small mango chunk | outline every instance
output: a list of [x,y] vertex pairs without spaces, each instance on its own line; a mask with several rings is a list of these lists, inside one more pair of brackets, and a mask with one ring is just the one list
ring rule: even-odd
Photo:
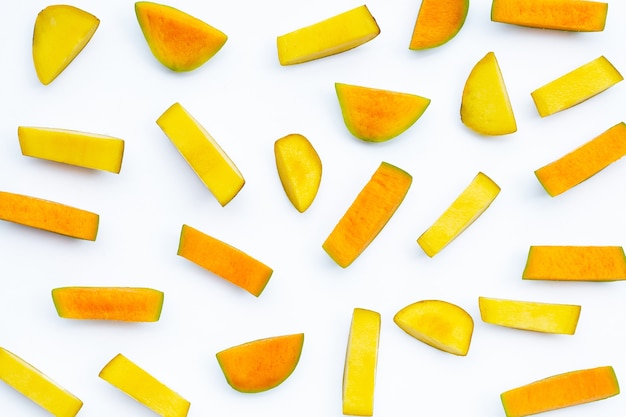
[[56,417],[73,417],[77,415],[83,404],[81,400],[60,386],[40,371],[13,353],[1,347],[0,348],[0,379],[20,393]]
[[222,350],[215,355],[229,385],[235,390],[246,393],[257,393],[272,389],[283,383],[294,371],[300,359],[304,341],[304,333],[270,337],[249,342]]
[[375,38],[380,32],[379,26],[365,4],[313,24],[282,35],[277,37],[277,48],[279,63],[284,66],[298,64],[341,53],[359,46]]
[[421,50],[438,47],[448,42],[458,34],[465,22],[469,9],[469,0],[422,0],[416,20],[409,45],[409,49],[414,50]]
[[501,401],[507,417],[522,417],[592,402],[608,398],[617,395],[620,391],[618,381],[612,366],[602,366],[594,368],[577,370],[555,375],[501,393]]
[[48,85],[59,76],[87,45],[98,28],[100,21],[97,17],[72,5],[49,5],[39,12],[35,21],[32,45],[32,53],[35,70],[38,78],[43,85]]
[[423,114],[432,100],[414,94],[339,83],[335,83],[336,92],[345,124],[351,134],[360,139],[371,142],[383,142],[398,136],[412,126]]

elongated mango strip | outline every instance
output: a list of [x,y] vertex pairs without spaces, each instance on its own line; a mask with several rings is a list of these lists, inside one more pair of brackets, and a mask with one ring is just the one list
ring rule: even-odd
[[13,353],[5,349],[0,347],[0,379],[13,388],[49,412],[56,417],[74,417],[82,407],[83,402],[78,398],[60,386],[40,371]]
[[501,394],[501,400],[507,417],[523,417],[557,409],[578,405],[608,398],[616,395],[620,392],[616,374],[611,366],[603,366],[595,368],[578,370],[552,376],[505,392]]
[[535,175],[548,194],[553,197],[561,194],[593,176],[608,166],[626,155],[626,126],[625,122],[620,122],[602,133],[590,141],[558,159],[536,170]]
[[7,192],[0,191],[0,219],[76,238],[95,241],[97,234],[100,216],[91,212],[54,202],[29,196]]
[[528,280],[586,281],[611,281],[626,280],[626,259],[623,248],[619,246],[530,246],[525,268],[523,272],[522,278]]
[[178,251],[178,255],[202,267],[258,297],[266,286],[273,272],[271,268],[238,249],[187,225],[182,225]]

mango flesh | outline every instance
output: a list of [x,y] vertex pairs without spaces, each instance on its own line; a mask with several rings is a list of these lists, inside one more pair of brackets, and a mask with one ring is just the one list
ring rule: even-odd
[[469,0],[422,0],[416,20],[408,49],[415,50],[420,50],[438,47],[446,43],[456,36],[464,24],[469,10]]
[[76,7],[68,5],[51,5],[40,11],[36,18],[33,33],[32,52],[34,65],[38,79],[42,84],[47,85],[57,78],[85,47],[92,38],[100,23],[99,19],[90,13]]
[[158,61],[166,67],[176,72],[191,71],[196,69],[204,64],[216,54],[224,45],[228,38],[223,32],[199,19],[173,7],[146,1],[135,2],[135,10],[139,25],[152,53]]
[[504,80],[496,57],[493,52],[489,52],[477,62],[470,72],[463,89],[460,113],[462,122],[469,128],[481,134],[490,136],[511,134],[517,131],[516,121]]
[[364,141],[377,142],[383,142],[398,136],[412,126],[422,115],[432,100],[417,95],[406,93],[340,83],[336,83],[335,88],[345,124],[352,135]]
[[404,307],[396,313],[393,320],[400,328],[413,337],[437,349],[459,356],[466,356],[469,350],[474,327],[473,319],[464,309],[454,304],[440,300],[422,300]]
[[249,342],[220,351],[215,355],[229,385],[235,390],[246,393],[257,393],[272,389],[283,383],[294,371],[300,359],[304,341],[303,333],[271,337]]

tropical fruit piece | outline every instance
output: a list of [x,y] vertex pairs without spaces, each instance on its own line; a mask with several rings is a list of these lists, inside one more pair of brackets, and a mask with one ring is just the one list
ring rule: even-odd
[[573,335],[576,331],[581,309],[581,305],[559,304],[482,297],[478,297],[481,320],[486,323],[523,330],[547,333]]
[[422,0],[416,20],[408,49],[415,50],[420,50],[438,47],[446,43],[456,36],[464,24],[469,10],[469,0]]
[[0,219],[43,230],[79,239],[95,241],[97,235],[99,223],[99,215],[91,212],[55,202],[20,194],[0,191]]
[[603,55],[571,71],[531,92],[531,96],[541,117],[547,116],[572,107],[604,91],[623,80],[623,76],[619,72]]
[[470,314],[459,306],[442,300],[423,300],[411,304],[403,308],[396,313],[393,319],[396,324],[408,334],[426,344],[445,352],[460,356],[466,356],[469,350],[474,328],[474,323]]
[[322,163],[320,157],[311,143],[305,136],[298,134],[290,134],[275,141],[274,146],[275,159],[279,177],[284,190],[288,198],[294,207],[300,212],[306,211],[314,201],[320,186],[322,174]]
[[176,72],[191,71],[203,65],[217,53],[224,45],[228,39],[227,35],[218,29],[199,19],[171,6],[145,1],[135,2],[135,10],[139,25],[152,53],[158,61],[166,67]]
[[339,83],[335,83],[336,92],[345,124],[352,135],[365,141],[376,142],[383,142],[398,136],[412,126],[422,115],[432,100],[416,95],[407,93]]
[[608,9],[608,3],[601,2],[578,0],[492,0],[491,21],[535,28],[582,32],[596,32],[604,30]]
[[204,268],[222,278],[258,297],[266,286],[273,272],[271,268],[238,249],[224,242],[205,234],[186,224],[182,226],[178,250],[178,255]]
[[367,247],[381,231],[396,211],[402,202],[412,182],[412,177],[405,171],[386,162],[382,162],[326,239],[322,247],[337,264],[344,268],[348,267]]
[[56,417],[73,417],[77,415],[83,404],[81,400],[52,380],[40,371],[13,353],[1,347],[0,348],[0,379],[20,393]]
[[378,312],[356,307],[353,311],[349,334],[343,375],[342,392],[342,410],[344,415],[369,416],[373,415],[376,372],[377,364],[381,322],[381,318]]
[[313,24],[282,35],[277,37],[277,48],[279,63],[284,66],[302,63],[325,57],[347,51],[363,44],[375,38],[380,32],[379,26],[365,4]]
[[469,128],[481,134],[494,136],[510,134],[518,131],[515,117],[508,93],[497,58],[493,52],[489,52],[477,62],[470,72],[463,89],[460,113],[462,122]]
[[99,373],[99,377],[106,381],[129,396],[150,409],[162,417],[183,417],[187,416],[190,406],[190,402],[164,384],[142,368],[121,354],[118,354],[107,363]]
[[595,175],[614,162],[626,155],[626,126],[625,122],[620,122],[586,143],[558,159],[534,171],[538,180],[549,195],[554,197],[561,194]]
[[245,184],[244,178],[234,163],[222,149],[217,142],[206,130],[181,104],[175,103],[166,110],[157,120],[159,126],[168,137],[186,161],[222,206],[228,204],[237,194]]
[[125,287],[60,287],[52,289],[52,298],[57,312],[60,317],[70,319],[95,320],[112,320],[134,322],[154,322],[159,320],[162,309],[164,296],[163,292],[151,288]]
[[617,378],[613,368],[608,365],[599,367],[572,371],[556,375],[515,388],[501,394],[501,399],[505,413],[507,417],[522,417],[605,399],[616,395],[620,392]]
[[124,140],[104,135],[64,129],[18,126],[18,133],[19,144],[23,155],[82,167],[116,173],[120,173],[124,151]]
[[431,226],[417,239],[417,242],[428,256],[433,257],[457,237],[479,217],[491,204],[500,192],[500,188],[493,180],[483,173],[479,172],[465,189]]
[[617,281],[626,280],[626,258],[622,246],[530,246],[522,278],[528,280],[580,281]]
[[255,393],[270,390],[281,384],[293,373],[300,359],[304,341],[304,333],[298,333],[261,339],[228,348],[217,353],[216,358],[228,384],[235,390],[246,393]]
[[74,6],[60,4],[48,6],[39,12],[35,21],[32,45],[32,53],[35,70],[38,78],[42,84],[47,85],[57,78],[86,46],[99,26],[100,20],[94,15]]

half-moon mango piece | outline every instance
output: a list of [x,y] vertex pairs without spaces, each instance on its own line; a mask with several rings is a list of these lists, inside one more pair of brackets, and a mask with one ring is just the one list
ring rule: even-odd
[[457,35],[464,24],[469,10],[469,0],[422,0],[413,31],[409,46],[410,50],[419,50],[437,47],[443,45]]

